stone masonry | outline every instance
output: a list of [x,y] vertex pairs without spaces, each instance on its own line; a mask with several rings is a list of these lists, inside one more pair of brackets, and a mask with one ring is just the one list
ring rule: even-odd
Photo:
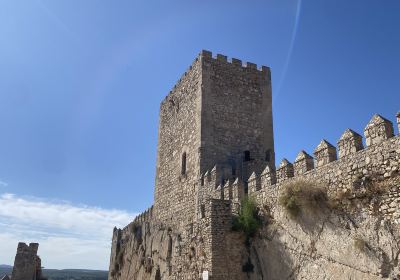
[[30,243],[29,246],[27,244],[20,242],[18,245],[11,279],[16,280],[42,280],[40,279],[46,280],[42,276],[41,260],[37,253],[39,245],[38,243]]
[[272,108],[270,71],[268,67],[257,68],[256,64],[248,63],[244,66],[238,58],[228,62],[227,57],[222,55],[213,58],[210,52],[202,51],[166,98],[161,102],[160,113],[158,150],[155,195],[154,214],[160,221],[167,222],[172,226],[178,223],[192,223],[195,219],[196,207],[197,203],[195,193],[199,183],[198,179],[201,174],[218,164],[221,170],[216,170],[222,181],[234,177],[238,177],[242,180],[246,180],[253,170],[261,171],[266,162],[274,166],[274,152],[272,120]]
[[[257,69],[256,65],[218,55],[214,58],[209,51],[202,51],[174,88],[161,104],[155,195],[155,204],[123,229],[114,229],[112,243],[109,280],[146,279],[314,279],[400,279],[399,259],[400,251],[400,135],[395,135],[392,122],[375,114],[364,130],[366,148],[360,134],[350,129],[346,130],[338,141],[338,148],[323,139],[314,151],[314,157],[301,150],[293,164],[286,158],[275,168],[272,118],[271,77],[269,67]],[[298,220],[291,220],[279,202],[280,194],[288,184],[301,181],[315,183],[324,188],[329,198],[338,200],[338,209],[352,209],[340,211],[333,209],[307,215]],[[240,232],[232,231],[232,218],[239,213],[242,199],[246,196],[254,197],[258,205],[263,228],[248,243]],[[368,196],[367,189],[372,184],[376,192]],[[400,130],[400,114],[397,114],[397,123]]]

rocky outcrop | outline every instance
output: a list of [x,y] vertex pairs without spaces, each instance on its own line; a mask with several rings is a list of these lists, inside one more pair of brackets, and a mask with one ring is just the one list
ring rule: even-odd
[[231,230],[231,205],[228,201],[210,199],[204,206],[204,212],[196,223],[187,225],[185,229],[178,231],[160,223],[151,215],[152,209],[148,210],[123,229],[114,228],[112,250],[110,262],[109,275],[109,280],[136,279],[202,279],[203,275],[209,275],[209,279],[244,279],[246,274],[238,264],[247,262],[248,258],[243,235]]
[[114,236],[113,241],[116,249],[112,256],[110,267],[109,279],[168,279],[177,275],[184,275],[185,279],[197,279],[202,272],[209,264],[208,246],[205,232],[210,229],[207,225],[188,228],[186,232],[178,232],[166,227],[161,224],[151,220],[141,221],[138,219],[122,230],[114,229]]
[[[250,255],[251,262],[254,266],[254,273],[249,274],[249,279],[313,279],[400,279],[399,257],[400,251],[400,226],[392,220],[385,219],[382,214],[372,212],[365,208],[365,204],[361,201],[352,201],[361,208],[351,210],[347,209],[323,209],[317,213],[305,213],[294,219],[290,217],[283,207],[277,204],[271,208],[266,207],[268,214],[264,213],[263,217],[269,217],[265,225],[251,242]],[[400,184],[397,182],[396,190],[399,191]]]

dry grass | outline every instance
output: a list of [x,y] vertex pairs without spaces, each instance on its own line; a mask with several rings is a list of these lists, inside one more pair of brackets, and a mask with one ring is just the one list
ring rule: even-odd
[[296,180],[298,181],[293,181],[286,184],[279,198],[280,205],[289,213],[290,217],[294,218],[298,217],[301,213],[305,212],[313,214],[313,213],[329,206],[327,195],[325,189],[316,184],[315,182],[303,180]]
[[357,250],[361,252],[364,252],[368,249],[368,245],[366,241],[359,237],[355,237],[357,238],[354,238],[354,246]]

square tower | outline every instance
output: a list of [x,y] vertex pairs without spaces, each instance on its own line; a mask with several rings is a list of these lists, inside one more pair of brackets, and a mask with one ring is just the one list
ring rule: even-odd
[[186,224],[194,220],[196,197],[196,193],[200,176],[218,164],[229,168],[228,177],[237,177],[245,182],[253,171],[260,173],[266,165],[275,166],[273,132],[271,79],[270,68],[263,66],[259,70],[254,63],[248,63],[244,66],[240,60],[234,58],[230,63],[223,54],[213,58],[211,52],[202,51],[161,104],[160,109],[157,162],[154,211],[155,215],[160,221],[172,224]]

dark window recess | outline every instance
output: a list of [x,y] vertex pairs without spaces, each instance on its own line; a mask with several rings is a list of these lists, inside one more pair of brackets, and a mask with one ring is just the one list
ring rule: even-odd
[[201,179],[201,186],[204,186],[204,176],[202,176]]
[[271,151],[269,150],[267,150],[265,154],[265,161],[270,162],[271,160]]
[[200,216],[201,218],[205,218],[205,206],[203,203],[200,208]]
[[225,180],[223,177],[221,180],[221,187],[223,187],[224,186],[226,181]]
[[181,173],[182,175],[186,174],[186,153],[185,151],[182,155],[182,160],[181,169]]
[[250,151],[244,151],[244,161],[250,161]]
[[236,170],[235,166],[232,166],[232,171],[231,169],[232,175],[233,176],[237,175],[236,174]]

